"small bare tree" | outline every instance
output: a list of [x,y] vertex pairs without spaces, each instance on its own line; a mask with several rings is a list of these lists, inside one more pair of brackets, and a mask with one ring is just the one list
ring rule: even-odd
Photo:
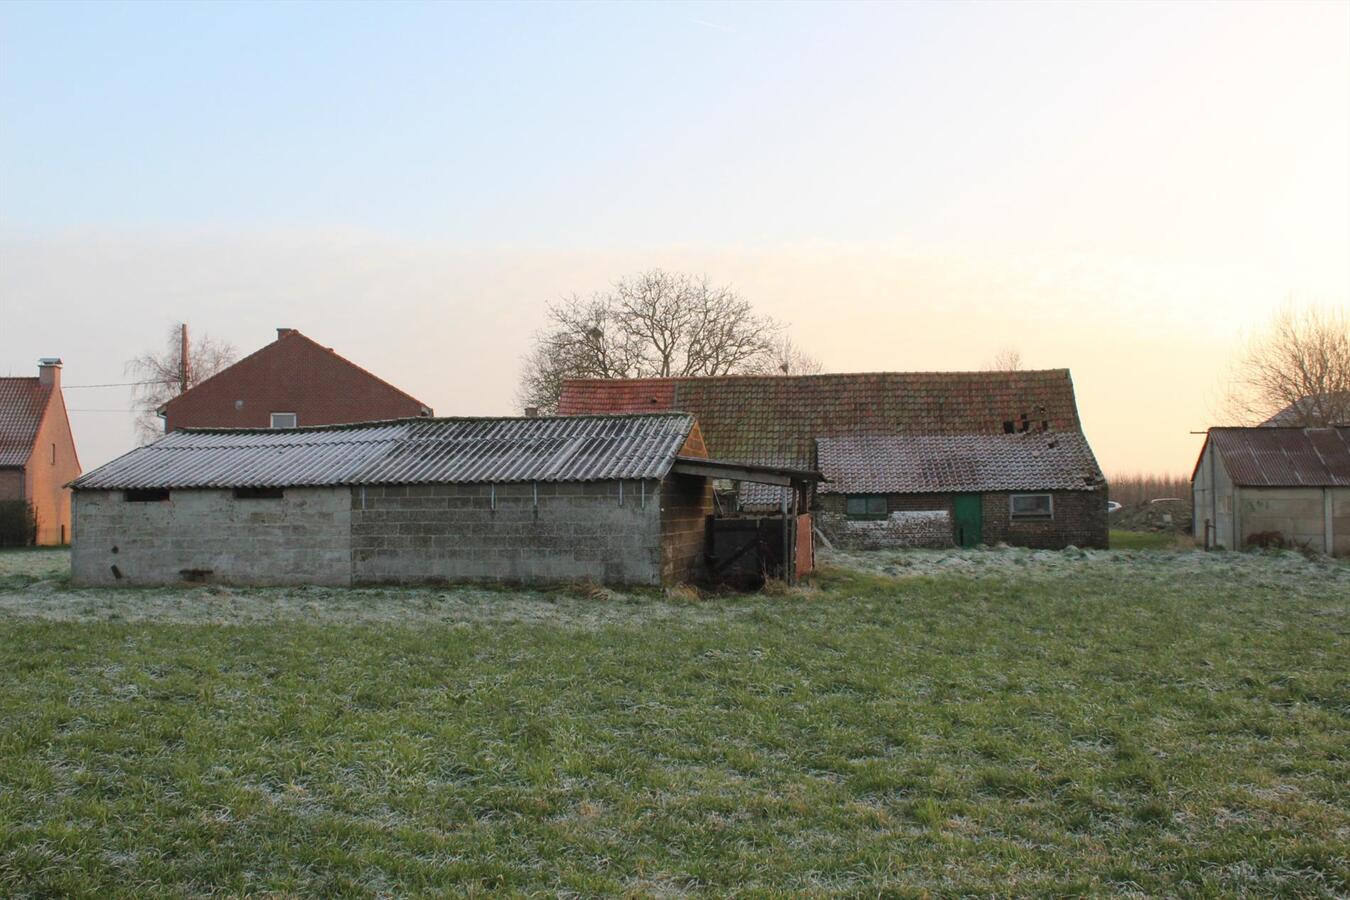
[[993,371],[1011,372],[1023,370],[1023,361],[1019,350],[1013,347],[1008,347],[1001,350],[995,355],[991,367]]
[[1350,321],[1343,310],[1301,309],[1287,304],[1264,331],[1253,337],[1234,374],[1228,400],[1229,416],[1246,424],[1258,424],[1283,411],[1278,424],[1316,427],[1350,423]]
[[583,297],[574,295],[548,307],[549,325],[535,335],[534,347],[524,359],[518,398],[521,407],[535,407],[546,413],[555,412],[564,379],[710,376],[743,373],[770,373],[776,371],[783,327],[769,317],[756,315],[750,303],[729,288],[713,286],[707,279],[653,270],[617,282],[610,291]]
[[237,351],[230,343],[203,334],[188,342],[186,328],[182,322],[171,325],[163,351],[148,351],[127,362],[124,369],[138,380],[133,389],[133,402],[136,413],[136,430],[142,442],[148,442],[162,435],[164,429],[156,413],[164,403],[232,364],[237,358]]
[[784,336],[775,349],[774,373],[785,375],[809,375],[820,374],[825,370],[820,360],[808,353],[799,346],[789,336]]

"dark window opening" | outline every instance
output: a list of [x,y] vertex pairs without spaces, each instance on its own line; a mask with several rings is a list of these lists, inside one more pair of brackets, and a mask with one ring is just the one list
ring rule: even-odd
[[1052,495],[1047,493],[1039,494],[1015,494],[1010,496],[1010,516],[1015,519],[1048,519],[1053,517],[1053,506]]
[[1003,420],[1003,427],[1004,433],[1009,434],[1015,433],[1015,426],[1013,420]]
[[240,487],[233,490],[234,499],[283,499],[285,489],[277,487]]
[[124,492],[124,502],[165,502],[170,500],[170,491],[167,489],[129,489]]
[[887,498],[883,495],[851,495],[846,498],[846,514],[848,518],[859,519],[884,519],[887,515]]

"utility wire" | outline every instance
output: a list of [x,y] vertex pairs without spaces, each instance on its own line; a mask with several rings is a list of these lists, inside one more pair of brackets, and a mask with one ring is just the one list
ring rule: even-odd
[[[144,385],[153,384],[166,384],[172,382],[165,380],[149,380],[147,381],[140,381],[120,383],[89,384],[81,385],[62,385],[62,389],[100,388]],[[177,383],[176,379],[171,383]]]

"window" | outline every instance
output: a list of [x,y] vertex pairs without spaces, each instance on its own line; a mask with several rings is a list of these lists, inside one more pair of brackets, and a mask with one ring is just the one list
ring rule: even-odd
[[275,429],[294,428],[298,426],[298,417],[296,413],[290,412],[272,412],[270,418],[270,427]]
[[56,445],[55,443],[51,443],[51,465],[55,465],[57,460]]
[[1015,519],[1045,519],[1052,518],[1053,514],[1052,494],[1046,493],[1040,494],[1015,494],[1010,497],[1010,516]]
[[129,489],[124,492],[124,502],[164,502],[170,500],[170,491],[166,489]]
[[849,495],[846,500],[846,514],[848,518],[865,519],[878,519],[885,518],[887,514],[887,501],[884,495]]
[[271,487],[240,487],[233,490],[234,499],[282,499],[284,496],[284,489]]

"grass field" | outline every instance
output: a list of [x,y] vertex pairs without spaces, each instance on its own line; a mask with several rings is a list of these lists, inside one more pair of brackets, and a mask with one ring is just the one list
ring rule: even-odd
[[657,594],[416,590],[71,590],[60,554],[0,554],[0,895],[383,894],[491,893],[679,895],[687,893],[1270,894],[1342,896],[1349,892],[1350,567],[1276,554],[983,552],[839,557],[813,590],[695,600]]
[[1110,531],[1109,538],[1111,548],[1117,550],[1164,550],[1177,549],[1179,536],[1176,532],[1154,532],[1119,530],[1114,529]]

